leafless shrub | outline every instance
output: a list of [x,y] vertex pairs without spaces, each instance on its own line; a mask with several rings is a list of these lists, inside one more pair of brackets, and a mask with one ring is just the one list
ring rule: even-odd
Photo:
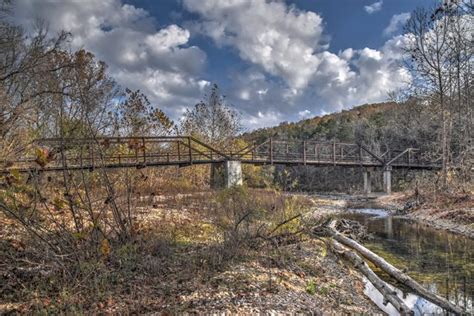
[[308,205],[296,196],[289,196],[277,191],[251,190],[244,187],[234,187],[218,193],[208,212],[211,222],[217,227],[220,234],[220,260],[238,255],[241,251],[245,252],[245,249],[257,247],[263,243],[278,244],[283,238],[301,233],[303,229],[302,221],[303,215],[308,210]]

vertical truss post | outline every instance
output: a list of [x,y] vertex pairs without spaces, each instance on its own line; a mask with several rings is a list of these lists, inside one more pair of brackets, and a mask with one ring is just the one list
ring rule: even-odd
[[143,156],[143,162],[145,166],[146,163],[146,152],[145,139],[143,136],[142,140],[142,144]]
[[120,137],[117,138],[118,150],[119,148],[118,155],[118,164],[121,165],[121,148],[120,143],[121,145],[121,141]]
[[83,146],[81,146],[80,153],[80,166],[82,170],[83,164]]
[[135,153],[135,164],[138,164],[138,145],[136,141],[135,143],[135,139],[132,141],[135,148],[134,147]]
[[191,164],[193,163],[192,155],[191,142],[191,137],[187,137],[188,139],[189,156],[190,165]]
[[274,139],[270,138],[270,142],[269,151],[270,151],[269,153],[270,163],[273,164],[273,140]]
[[306,164],[306,141],[303,141],[303,162],[305,166]]
[[178,161],[181,161],[180,144],[181,140],[178,140],[177,143]]
[[335,167],[336,164],[336,143],[334,139],[333,141],[332,147],[333,159],[333,163]]
[[90,160],[90,164],[91,168],[94,168],[94,156],[92,144],[89,144],[89,150]]

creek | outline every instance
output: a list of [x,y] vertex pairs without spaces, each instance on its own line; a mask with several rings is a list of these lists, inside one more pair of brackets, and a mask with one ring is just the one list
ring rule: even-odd
[[[398,268],[406,270],[409,275],[428,289],[447,298],[452,302],[471,313],[474,311],[473,303],[474,293],[474,240],[444,231],[434,229],[413,221],[400,217],[392,216],[389,212],[379,209],[350,209],[341,216],[346,219],[356,220],[368,227],[368,231],[372,237],[362,244]],[[396,283],[381,271],[371,266],[379,276],[393,286],[409,307],[413,308],[415,315],[438,313],[442,312],[438,307],[411,293],[400,284]],[[376,289],[367,280],[365,292],[383,310],[391,315],[396,315],[390,304],[386,307],[382,303],[383,299]]]

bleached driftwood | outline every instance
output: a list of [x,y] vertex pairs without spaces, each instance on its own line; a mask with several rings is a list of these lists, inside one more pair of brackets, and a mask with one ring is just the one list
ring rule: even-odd
[[408,306],[404,303],[402,299],[398,297],[395,291],[387,286],[386,282],[385,282],[377,276],[362,258],[355,252],[342,245],[342,244],[333,239],[330,242],[330,246],[334,252],[342,256],[352,263],[352,265],[362,273],[384,297],[384,304],[391,303],[394,308],[402,315],[412,315],[413,313]]
[[322,227],[318,227],[316,234],[323,234],[331,237],[345,246],[355,250],[368,260],[395,279],[409,288],[416,294],[437,305],[449,312],[461,315],[463,313],[462,309],[444,298],[436,294],[429,291],[409,276],[389,263],[381,257],[374,253],[357,242],[343,235],[335,229],[336,224],[336,220],[331,220]]

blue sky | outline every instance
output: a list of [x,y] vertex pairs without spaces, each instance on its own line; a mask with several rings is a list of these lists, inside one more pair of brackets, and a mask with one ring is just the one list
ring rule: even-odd
[[[382,31],[388,24],[392,16],[404,12],[412,12],[417,6],[429,7],[437,2],[434,0],[383,0],[382,9],[375,14],[369,14],[364,10],[364,6],[372,4],[378,1],[367,0],[285,0],[286,5],[293,5],[300,9],[317,12],[324,18],[327,30],[327,33],[330,37],[331,43],[331,50],[336,51],[350,47],[354,48],[375,47],[379,47],[387,40],[382,35]],[[190,13],[183,9],[182,1],[176,0],[129,0],[124,2],[145,9],[157,18],[158,23],[162,27],[172,23],[182,23],[193,18],[199,18],[194,14]],[[216,49],[214,45],[208,41],[210,45],[210,50]],[[176,13],[179,13],[179,18],[176,17]],[[206,41],[201,39],[200,44]]]
[[[422,6],[427,7],[434,4],[435,0],[383,0],[381,10],[369,15],[364,8],[378,1],[368,0],[286,0],[285,4],[304,10],[316,12],[323,17],[325,25],[325,34],[330,45],[329,50],[336,53],[349,47],[356,49],[362,49],[366,47],[376,48],[382,46],[387,39],[382,33],[394,15],[412,11],[416,8]],[[229,83],[228,73],[245,66],[245,62],[240,59],[233,49],[226,47],[217,47],[210,39],[203,36],[196,36],[189,41],[190,45],[196,45],[206,51],[208,55],[208,62],[207,73],[213,80],[221,85]],[[175,23],[182,24],[193,19],[199,19],[198,15],[188,12],[184,7],[181,0],[127,0],[126,3],[145,9],[157,19],[157,23],[162,27]]]
[[416,7],[433,5],[435,0],[184,0],[113,0],[93,1],[18,0],[15,5],[15,19],[27,29],[38,17],[47,22],[51,31],[66,30],[73,34],[72,47],[88,49],[109,64],[111,73],[120,85],[144,91],[153,103],[160,107],[175,120],[179,119],[185,109],[199,101],[212,83],[218,84],[230,103],[240,111],[247,130],[277,124],[282,121],[292,121],[349,108],[356,105],[387,100],[388,92],[404,88],[410,81],[410,76],[401,66],[402,55],[400,49],[406,39],[401,32],[403,24]]

